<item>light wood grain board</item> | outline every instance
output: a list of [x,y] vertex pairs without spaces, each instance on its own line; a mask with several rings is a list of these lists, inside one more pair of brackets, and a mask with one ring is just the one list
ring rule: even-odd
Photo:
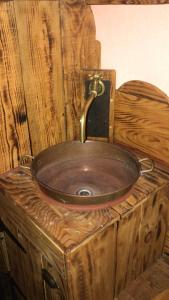
[[60,25],[60,13],[58,1],[16,1],[14,3],[17,22],[19,42],[20,46],[20,54],[22,66],[26,101],[29,124],[31,142],[34,155],[51,145],[61,142],[65,140],[65,117],[63,91],[62,57],[61,48]]
[[16,20],[14,10],[13,2],[1,2],[0,5],[0,66],[0,151],[1,155],[0,168],[1,173],[18,165],[18,161],[21,155],[25,154],[25,152],[29,154],[31,150],[30,148],[29,137],[25,99],[24,87],[22,79],[22,71],[20,59],[19,45]]
[[148,155],[169,165],[169,97],[156,87],[148,83],[140,81],[131,81],[122,85],[116,92],[115,121],[115,141],[124,144],[148,154]]
[[83,95],[81,93],[81,69],[88,68],[86,69],[98,68],[100,65],[100,44],[95,39],[95,25],[93,15],[91,9],[83,0],[73,2],[71,1],[65,0],[61,2],[61,23],[62,53],[63,65],[64,87],[65,106],[66,116],[66,134],[67,140],[79,139],[79,132],[80,124],[79,120],[81,112],[81,103]]

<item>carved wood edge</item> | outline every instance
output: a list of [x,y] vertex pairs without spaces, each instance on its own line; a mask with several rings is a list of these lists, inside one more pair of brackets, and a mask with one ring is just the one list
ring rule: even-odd
[[136,96],[145,96],[149,99],[154,100],[158,100],[168,104],[169,106],[169,96],[159,88],[151,83],[139,80],[133,80],[123,83],[117,90],[116,88],[116,92],[129,93]]

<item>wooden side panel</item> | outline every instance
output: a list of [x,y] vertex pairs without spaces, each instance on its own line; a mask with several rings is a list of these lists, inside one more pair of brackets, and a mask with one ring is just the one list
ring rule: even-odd
[[81,92],[81,74],[80,70],[86,68],[98,68],[100,65],[100,46],[99,42],[95,41],[95,29],[94,18],[90,8],[83,0],[77,1],[64,0],[60,2],[61,6],[61,25],[62,47],[63,63],[64,85],[64,90],[66,113],[67,139],[70,140],[79,138],[80,117],[81,107],[81,100],[83,96]]
[[116,281],[116,295],[118,295],[120,291],[124,289],[128,283],[132,281],[158,258],[161,256],[163,249],[164,243],[167,227],[167,223],[168,213],[166,207],[169,200],[168,187],[165,187],[155,194],[147,199],[147,201],[142,204],[132,212],[123,217],[122,218],[119,224],[117,239],[117,258]]
[[25,99],[24,88],[22,80],[22,76],[20,60],[19,43],[18,44],[17,26],[15,16],[14,7],[12,2],[1,2],[0,3],[0,151],[1,155],[0,166],[0,172],[3,172],[17,166],[20,156],[26,153],[30,153],[29,135],[28,131],[27,118],[25,103]]
[[[48,279],[44,280],[45,298],[47,300],[63,300],[68,298],[66,296],[67,292],[67,288],[65,287],[65,283],[61,275],[55,267],[53,267],[43,256],[43,269],[48,275]],[[55,287],[52,287],[50,283],[52,279],[52,283],[55,284]]]
[[41,254],[37,250],[30,242],[21,232],[18,228],[16,224],[5,218],[6,231],[5,238],[9,260],[9,267],[11,275],[17,286],[24,296],[28,299],[39,299],[43,300],[44,298],[43,282],[42,277],[42,261]]
[[53,144],[61,142],[65,140],[65,114],[63,90],[62,59],[60,29],[60,20],[59,1],[39,1],[35,0],[31,1],[19,1],[15,0],[15,9],[17,21],[19,41],[25,91],[28,116],[30,131],[32,147],[34,155],[43,149]]
[[5,236],[4,232],[1,232],[0,230],[0,272],[4,272],[5,273],[9,271],[9,265],[7,252],[5,240]]
[[81,300],[102,300],[104,299],[109,300],[113,299],[115,283],[115,271],[116,249],[116,240],[117,224],[118,223],[114,224],[95,236],[92,240],[88,241],[88,243],[83,245],[76,251],[72,253],[68,253],[67,264],[68,271],[69,295],[69,299],[72,300],[76,299]]
[[124,144],[141,151],[169,165],[169,97],[156,87],[148,83],[137,81],[130,81],[121,86],[116,93],[115,118],[115,141],[119,143]]
[[25,296],[26,296],[28,300],[35,299],[45,300],[44,293],[43,285],[42,272],[42,256],[41,254],[35,247],[22,233],[18,228],[17,232],[17,235],[18,241],[24,245],[25,250],[26,248],[26,253],[22,252],[20,252],[21,256],[20,257],[20,263],[23,267],[23,273],[22,275],[24,279],[25,285]]

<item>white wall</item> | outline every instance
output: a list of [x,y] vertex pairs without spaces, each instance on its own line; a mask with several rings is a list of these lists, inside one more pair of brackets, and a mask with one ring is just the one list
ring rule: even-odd
[[157,86],[169,95],[169,5],[144,5],[140,6],[130,5],[110,5],[92,6],[96,25],[96,38],[101,42],[102,48],[102,57],[101,68],[114,69],[117,71],[117,87],[123,83],[130,80],[141,80],[149,82]]

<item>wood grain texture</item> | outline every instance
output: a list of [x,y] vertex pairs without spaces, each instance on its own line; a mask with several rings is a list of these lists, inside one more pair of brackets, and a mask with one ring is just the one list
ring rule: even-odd
[[71,1],[65,0],[61,2],[61,26],[62,48],[63,69],[64,83],[64,92],[65,102],[66,116],[67,140],[79,139],[79,132],[80,125],[79,121],[80,117],[82,96],[81,91],[81,69],[90,68],[98,68],[100,65],[100,46],[99,42],[95,41],[95,29],[94,18],[90,8],[83,0],[77,1]]
[[[117,257],[116,280],[116,295],[126,287],[126,285],[147,269],[147,268],[161,256],[163,250],[166,233],[168,225],[168,217],[167,204],[169,201],[169,185],[162,189],[161,189],[156,193],[152,193],[151,197],[150,197],[136,209],[132,213],[122,216],[121,220],[119,224],[117,236]],[[125,256],[124,253],[124,248],[125,250]]]
[[60,18],[59,1],[19,1],[15,0],[15,10],[17,23],[20,48],[20,52],[25,90],[26,101],[28,116],[31,142],[34,155],[51,145],[65,141],[65,113],[63,93],[62,57],[61,48],[60,25]]
[[[44,257],[42,265],[51,273],[58,283],[62,292],[61,294],[55,293],[46,287],[46,292],[52,300],[63,295],[63,299],[103,299],[106,294],[107,299],[113,299],[113,295],[116,287],[116,295],[134,278],[161,255],[167,226],[167,214],[166,205],[169,195],[169,189],[168,185],[169,175],[166,171],[156,169],[150,174],[141,177],[134,187],[130,196],[122,203],[113,207],[94,211],[79,211],[69,210],[53,203],[39,191],[38,187],[29,174],[24,173],[17,169],[0,176],[0,214],[3,222],[17,238],[23,249],[26,249],[27,253],[34,253],[33,258],[38,261],[36,267],[38,271],[40,264],[39,251]],[[12,225],[10,220],[14,220],[17,225],[17,229]],[[18,284],[25,284],[20,281],[23,276],[18,277]],[[17,273],[21,274],[25,271],[21,269]],[[33,246],[33,249],[29,244],[30,239]],[[9,245],[15,252],[15,247]],[[26,255],[20,248],[23,256]],[[27,267],[29,269],[29,263]]]
[[169,165],[169,97],[153,85],[140,81],[130,81],[121,86],[116,93],[115,122],[115,141],[129,146],[135,149],[137,149],[160,161]]
[[7,252],[5,240],[5,235],[3,231],[0,231],[0,272],[7,273],[9,270],[9,264]]
[[154,4],[152,5],[159,4],[168,4],[169,2],[169,0],[86,0],[87,3],[91,5],[103,5],[107,4],[111,5],[109,4],[120,5],[124,4],[133,5],[131,4],[140,5],[144,5],[148,4],[146,5]]
[[168,259],[162,258],[160,258],[157,262],[150,267],[135,280],[131,282],[125,290],[120,293],[119,297],[117,297],[117,300],[168,300],[169,284],[169,263]]
[[100,233],[87,244],[83,245],[80,250],[76,250],[72,253],[68,254],[67,259],[68,278],[69,288],[69,300],[77,299],[80,300],[103,300],[106,296],[106,300],[111,300],[113,299],[115,284],[115,272],[116,250],[116,246],[115,248],[116,241],[117,223],[112,225],[104,231]]
[[22,79],[22,71],[20,61],[19,45],[17,33],[17,28],[14,10],[13,2],[0,2],[0,77],[0,121],[1,125],[0,128],[0,151],[1,155],[0,168],[0,173],[10,169],[18,165],[18,161],[21,155],[25,153],[30,153],[31,149],[30,148],[28,127],[25,103],[24,85]]
[[[44,232],[56,243],[58,248],[65,251],[69,251],[84,241],[92,236],[97,232],[101,230],[106,226],[110,225],[118,220],[118,214],[111,208],[107,208],[90,212],[86,211],[81,212],[68,210],[68,209],[61,207],[55,202],[51,204],[46,196],[40,193],[35,183],[29,175],[22,175],[11,173],[1,180],[0,186],[8,195],[11,200],[15,202],[16,200],[16,205],[28,214],[29,218],[39,226],[43,228]],[[2,200],[2,206],[6,204]]]
[[[126,145],[132,148],[143,152],[147,155],[154,158],[169,167],[169,97],[156,87],[148,83],[140,81],[131,81],[122,85],[116,92],[115,121],[114,140],[119,143]],[[165,251],[168,251],[169,243],[167,233],[166,240]]]
[[70,299],[68,298],[67,297],[67,283],[65,283],[63,277],[62,279],[62,274],[58,273],[57,269],[52,266],[46,259],[44,256],[42,259],[43,269],[45,269],[50,275],[55,282],[57,286],[56,288],[51,288],[47,282],[45,281],[44,281],[45,299],[50,300],[59,300]]

